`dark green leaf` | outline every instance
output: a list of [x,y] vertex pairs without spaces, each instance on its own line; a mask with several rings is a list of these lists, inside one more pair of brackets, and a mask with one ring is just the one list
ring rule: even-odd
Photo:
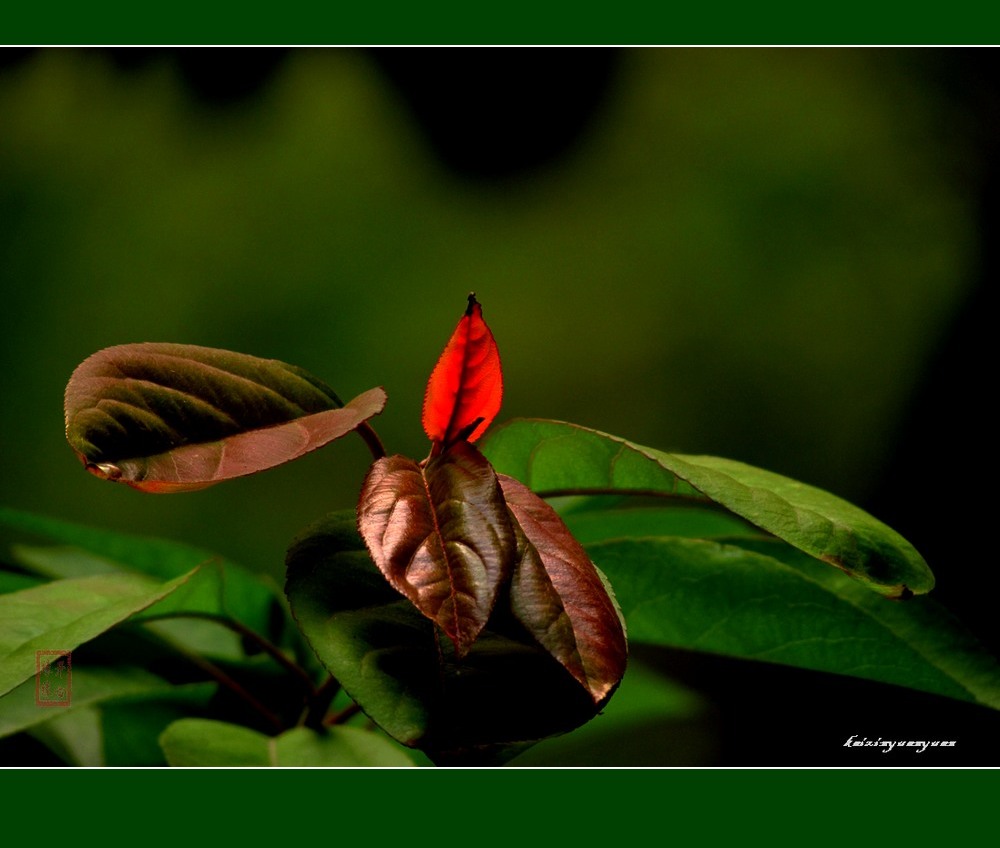
[[154,693],[114,699],[100,706],[104,764],[112,767],[167,766],[159,741],[160,736],[169,725],[181,719],[204,716],[218,687],[212,683],[195,683],[175,686],[168,693]]
[[134,571],[164,579],[178,576],[208,561],[218,559],[218,555],[206,550],[175,541],[141,536],[79,524],[30,512],[0,506],[0,524],[15,541],[34,538],[70,545]]
[[460,657],[465,654],[487,623],[502,583],[511,575],[517,544],[500,487],[491,466],[474,447],[461,440],[423,466],[401,455],[383,457],[373,464],[363,483],[358,509],[358,525],[373,559],[391,585],[407,598],[452,640]]
[[881,593],[895,598],[924,593],[933,588],[934,578],[922,557],[903,537],[862,510],[829,493],[776,474],[726,459],[665,453],[575,425],[545,420],[518,420],[496,429],[486,439],[481,449],[499,471],[511,475],[543,495],[629,491],[680,497],[690,502],[714,502],[808,554],[842,570]]
[[16,544],[11,547],[10,554],[18,565],[33,573],[49,579],[62,579],[91,576],[101,574],[119,573],[129,570],[111,560],[71,546],[40,546]]
[[[0,525],[15,541],[11,546],[11,554],[25,568],[52,578],[107,573],[139,573],[161,579],[175,578],[200,566],[199,574],[174,596],[144,613],[144,618],[194,613],[230,618],[261,634],[268,634],[283,605],[275,587],[233,563],[207,551],[180,543],[91,527],[22,511],[0,508]],[[62,544],[56,547],[27,546],[20,540],[37,538]]]
[[189,491],[286,463],[349,433],[385,407],[385,391],[376,387],[344,406],[328,386],[301,369],[277,361],[192,345],[146,343],[115,346],[92,355],[74,371],[65,393],[66,438],[88,470],[98,476],[151,492]]
[[613,767],[697,766],[712,762],[718,751],[718,728],[713,726],[709,706],[695,693],[668,679],[640,662],[630,659],[628,669],[614,697],[593,721],[571,733],[545,740],[510,761],[507,765],[519,767]]
[[289,551],[287,591],[296,619],[322,662],[373,720],[404,745],[421,748],[438,763],[495,762],[537,740],[573,729],[591,718],[598,709],[589,695],[567,671],[518,626],[496,615],[462,660],[435,638],[434,624],[392,588],[371,560],[356,529],[352,513],[333,514],[306,531]]
[[84,708],[112,698],[143,693],[168,691],[171,685],[164,680],[142,669],[124,666],[112,668],[98,666],[77,666],[72,669],[72,694],[71,703],[65,707],[39,706],[36,700],[35,680],[30,678],[0,698],[0,737],[21,731],[72,710]]
[[35,586],[42,582],[39,578],[29,575],[4,570],[0,570],[0,594],[5,594],[11,592],[17,591]]
[[295,728],[275,737],[269,737],[242,726],[207,719],[182,719],[168,726],[161,736],[161,744],[169,765],[191,767],[261,766],[302,767],[412,766],[413,762],[400,750],[383,737],[373,732],[350,727],[334,727],[321,734],[306,728]]
[[578,541],[585,545],[595,542],[613,539],[652,536],[677,536],[697,538],[711,538],[738,535],[760,535],[761,531],[736,516],[717,510],[679,505],[657,506],[635,506],[622,505],[604,509],[578,509],[562,515],[564,522]]
[[1000,664],[942,607],[929,598],[915,598],[905,603],[893,602],[869,591],[858,582],[777,540],[734,539],[732,544],[681,538],[647,538],[603,542],[588,546],[588,552],[611,581],[628,624],[630,640],[795,666],[880,681],[1000,708]]
[[124,692],[96,703],[77,707],[74,697],[74,708],[42,710],[56,715],[30,728],[27,733],[41,742],[70,765],[97,767],[102,766],[165,766],[166,762],[158,743],[158,737],[167,726],[180,718],[203,714],[216,687],[208,682],[173,686],[166,689],[130,694]]

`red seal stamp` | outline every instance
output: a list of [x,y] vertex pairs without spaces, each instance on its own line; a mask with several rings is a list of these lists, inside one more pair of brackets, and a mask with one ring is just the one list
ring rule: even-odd
[[72,672],[71,655],[70,651],[54,650],[38,650],[36,654],[36,705],[44,707],[65,707],[71,705],[72,695]]

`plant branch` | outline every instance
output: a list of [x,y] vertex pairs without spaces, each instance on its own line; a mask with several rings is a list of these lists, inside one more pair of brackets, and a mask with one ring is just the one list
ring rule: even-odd
[[245,703],[263,718],[278,732],[284,729],[280,718],[237,681],[213,663],[186,649],[172,640],[159,635],[152,631],[146,630],[161,642],[167,645],[175,652],[207,674]]
[[297,678],[311,696],[315,696],[318,690],[305,670],[290,658],[277,646],[256,632],[236,620],[221,618],[217,621],[252,642],[268,655],[293,676]]
[[374,461],[387,456],[385,448],[374,428],[366,421],[356,428],[356,431],[365,442],[372,454]]
[[326,722],[324,718],[335,696],[340,690],[339,681],[331,675],[315,692],[310,701],[309,709],[302,722],[306,726],[319,730]]
[[356,703],[351,703],[343,709],[327,717],[323,722],[324,725],[331,726],[342,724],[361,711],[360,706]]
[[[160,617],[160,620],[168,618],[193,618],[211,621],[220,625],[251,641],[283,668],[299,681],[310,697],[315,696],[317,690],[308,674],[279,648],[267,639],[237,620],[216,614],[193,611],[179,613]],[[158,620],[152,617],[149,621]]]

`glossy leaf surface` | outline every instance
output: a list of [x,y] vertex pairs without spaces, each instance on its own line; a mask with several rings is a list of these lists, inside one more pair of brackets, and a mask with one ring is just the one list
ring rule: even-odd
[[507,503],[523,536],[519,541],[519,552],[511,584],[510,605],[515,616],[544,648],[588,691],[595,702],[602,703],[619,683],[625,670],[627,649],[624,629],[616,606],[599,574],[585,551],[552,508],[525,486],[512,478],[500,474],[499,479]]
[[571,730],[592,718],[599,709],[585,689],[507,614],[498,613],[462,659],[436,638],[434,624],[389,586],[366,551],[350,513],[332,514],[306,531],[289,551],[286,589],[295,618],[321,661],[374,722],[403,744],[422,749],[437,763],[495,763],[542,738]]
[[293,767],[354,767],[367,766],[397,767],[414,765],[407,755],[383,737],[356,727],[331,727],[322,734],[304,727],[292,729],[276,737],[269,737],[245,727],[220,721],[190,718],[177,721],[167,727],[159,739],[169,765],[192,767],[260,766]]
[[483,319],[481,306],[471,294],[467,310],[450,338],[431,375],[426,389],[422,418],[423,427],[429,439],[447,446],[462,438],[472,442],[479,438],[496,416],[502,403],[502,372],[498,349],[491,331]]
[[526,419],[512,422],[494,430],[482,449],[499,471],[511,475],[540,493],[635,492],[674,496],[695,503],[714,502],[817,559],[841,569],[878,592],[895,598],[924,593],[934,587],[933,575],[922,557],[902,536],[861,509],[825,491],[764,470],[726,459],[665,453],[576,425],[553,421]]
[[350,432],[384,408],[385,392],[374,388],[344,406],[331,389],[303,370],[277,361],[192,345],[145,343],[110,347],[91,356],[74,371],[65,392],[66,439],[89,471],[100,477],[122,483],[144,491],[160,493],[193,490],[289,462]]
[[422,467],[412,460],[398,455],[381,458],[373,464],[363,484],[358,509],[358,526],[373,559],[391,585],[440,628],[453,641],[460,656],[465,654],[488,621],[502,583],[510,576],[516,550],[516,541],[496,475],[484,457],[468,443],[459,441]]

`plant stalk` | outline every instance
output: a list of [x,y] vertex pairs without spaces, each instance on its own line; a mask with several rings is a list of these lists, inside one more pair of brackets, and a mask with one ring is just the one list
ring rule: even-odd
[[372,426],[366,421],[357,427],[356,431],[366,443],[375,461],[386,456],[387,452],[379,436]]
[[329,723],[325,717],[334,698],[341,688],[338,680],[331,675],[314,693],[310,700],[309,709],[302,723],[306,726],[317,730]]

